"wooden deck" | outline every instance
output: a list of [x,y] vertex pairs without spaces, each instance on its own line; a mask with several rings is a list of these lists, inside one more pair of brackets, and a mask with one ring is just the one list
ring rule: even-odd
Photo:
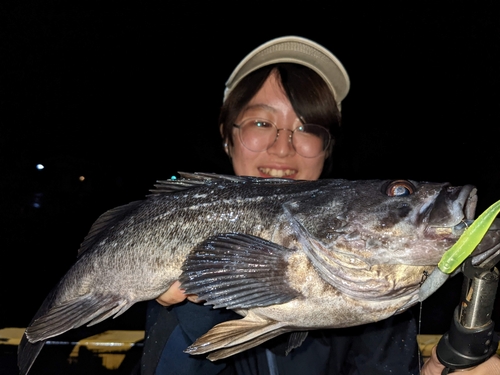
[[[138,374],[137,366],[141,356],[144,331],[136,330],[110,330],[84,338],[78,341],[48,341],[29,375],[72,375],[98,375],[105,374],[122,375]],[[5,328],[0,330],[0,366],[2,375],[17,375],[16,358],[17,347],[24,332],[25,328]],[[418,344],[425,360],[430,354],[432,347],[438,343],[442,335],[434,335],[425,334],[417,336]],[[500,349],[496,352],[500,354]]]

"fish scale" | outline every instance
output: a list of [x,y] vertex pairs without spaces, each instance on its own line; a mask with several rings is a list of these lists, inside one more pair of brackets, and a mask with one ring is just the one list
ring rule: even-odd
[[[418,302],[423,278],[432,273],[443,253],[455,243],[464,231],[463,220],[474,220],[476,189],[470,185],[454,187],[447,183],[435,183],[404,180],[350,180],[337,179],[310,181],[181,173],[181,179],[160,181],[145,199],[109,210],[98,218],[83,241],[74,264],[49,294],[28,326],[19,347],[18,360],[21,375],[27,374],[46,340],[85,324],[92,324],[123,313],[135,303],[156,298],[178,278],[187,293],[195,293],[207,304],[235,310],[244,318],[218,324],[185,350],[192,355],[210,353],[208,359],[217,360],[238,353],[286,332],[352,326],[380,320],[402,311]],[[500,240],[498,229],[481,256],[485,260]],[[440,286],[433,284],[426,296]],[[302,333],[295,342],[301,342]]]

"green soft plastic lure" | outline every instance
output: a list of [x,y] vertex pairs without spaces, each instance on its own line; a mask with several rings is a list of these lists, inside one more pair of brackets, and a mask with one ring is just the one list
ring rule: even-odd
[[500,201],[497,201],[482,213],[465,231],[454,245],[447,251],[446,251],[438,264],[438,268],[444,273],[449,274],[453,272],[473,251],[480,242],[488,230],[494,220],[500,211]]

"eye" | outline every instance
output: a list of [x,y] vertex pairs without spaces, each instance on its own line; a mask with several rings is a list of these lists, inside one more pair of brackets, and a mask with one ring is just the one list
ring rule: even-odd
[[293,131],[308,134],[315,135],[317,136],[322,135],[322,133],[327,131],[323,127],[316,125],[308,124],[304,124],[294,129],[296,130]]
[[407,196],[413,194],[416,190],[414,185],[410,182],[406,180],[395,180],[386,185],[384,193],[388,196],[392,197],[397,196]]
[[250,122],[254,125],[253,126],[260,128],[272,128],[272,123],[262,120],[253,120]]

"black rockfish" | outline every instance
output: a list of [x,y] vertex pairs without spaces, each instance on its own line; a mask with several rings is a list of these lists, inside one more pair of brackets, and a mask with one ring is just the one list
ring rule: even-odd
[[[27,374],[45,340],[85,324],[95,324],[110,317],[120,315],[137,302],[156,298],[179,278],[187,293],[195,293],[208,304],[233,309],[245,318],[220,324],[199,339],[187,351],[194,354],[214,352],[208,357],[213,360],[226,357],[259,344],[284,332],[352,326],[381,320],[406,309],[420,301],[422,280],[432,273],[443,254],[455,243],[475,214],[477,195],[474,186],[454,187],[447,183],[369,180],[334,180],[300,181],[200,174],[181,174],[183,179],[160,182],[147,198],[110,210],[99,217],[83,241],[75,263],[48,296],[28,327],[19,348],[18,358],[21,374]],[[485,262],[497,252],[498,231],[493,231],[479,255],[474,255],[475,262]]]

